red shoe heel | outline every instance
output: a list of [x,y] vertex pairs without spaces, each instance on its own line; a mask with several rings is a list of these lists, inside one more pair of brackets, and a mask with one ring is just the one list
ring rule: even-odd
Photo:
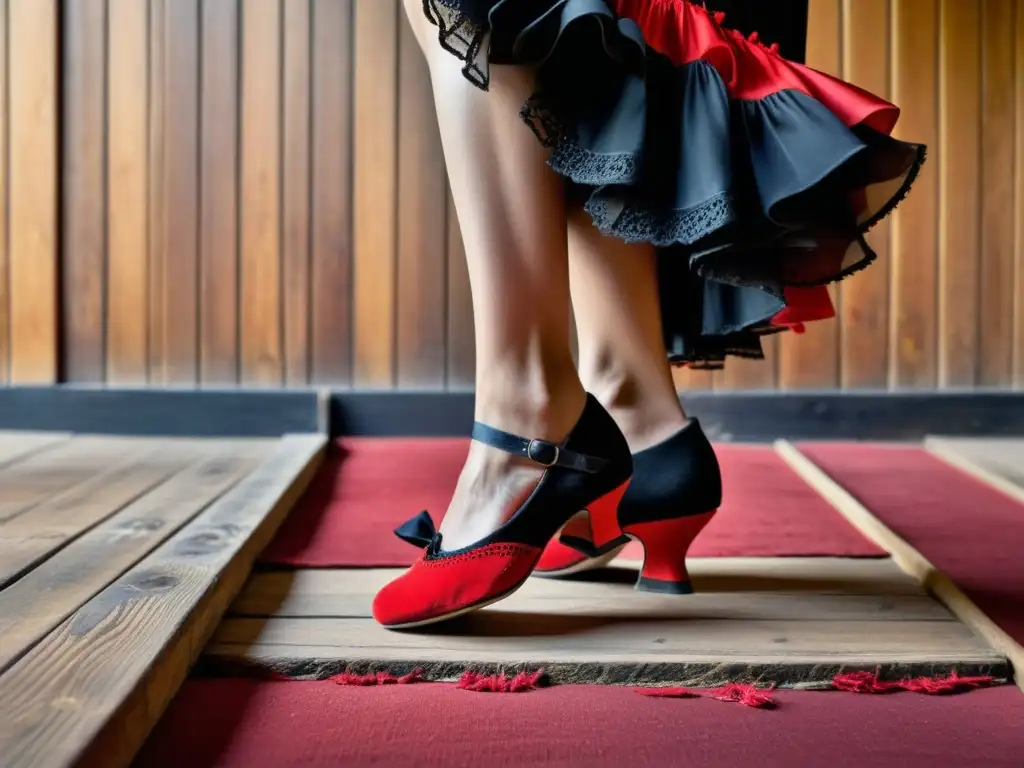
[[633,523],[622,528],[625,534],[639,541],[644,549],[644,560],[640,576],[635,587],[638,591],[683,595],[692,593],[693,589],[685,563],[685,557],[692,542],[712,518],[717,510],[702,514],[650,522]]

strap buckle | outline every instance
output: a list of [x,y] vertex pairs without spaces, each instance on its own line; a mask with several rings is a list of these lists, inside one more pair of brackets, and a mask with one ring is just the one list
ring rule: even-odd
[[542,467],[549,468],[557,464],[560,457],[560,451],[559,446],[546,441],[534,439],[529,442],[526,453],[527,457]]

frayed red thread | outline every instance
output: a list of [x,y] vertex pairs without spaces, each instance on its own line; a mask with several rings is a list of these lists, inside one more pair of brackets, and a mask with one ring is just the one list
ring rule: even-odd
[[482,675],[471,670],[465,670],[456,687],[462,689],[477,692],[490,692],[513,693],[525,692],[533,690],[539,686],[544,678],[543,669],[532,673],[521,672],[510,678],[503,673],[492,675]]
[[361,675],[348,670],[330,678],[329,681],[338,685],[353,686],[367,686],[400,685],[424,682],[422,669],[417,668],[405,675],[398,676],[386,671]]
[[836,675],[832,682],[832,687],[837,690],[861,694],[885,694],[903,691],[920,693],[928,695],[946,695],[964,692],[993,685],[995,681],[992,676],[960,676],[955,670],[946,678],[925,677],[911,678],[895,681],[880,680],[876,673],[865,671],[856,671]]
[[668,687],[636,688],[636,692],[649,697],[676,698],[691,698],[702,697],[722,701],[738,703],[753,708],[773,708],[775,704],[774,700],[768,692],[773,688],[759,689],[752,685],[746,684],[731,683],[719,688],[697,690],[679,687]]

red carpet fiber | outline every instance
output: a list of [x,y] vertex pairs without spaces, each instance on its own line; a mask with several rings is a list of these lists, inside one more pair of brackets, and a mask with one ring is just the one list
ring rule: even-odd
[[539,766],[635,767],[762,766],[853,768],[894,768],[1020,767],[1024,758],[1024,696],[1012,685],[944,698],[907,693],[873,697],[846,693],[776,692],[777,710],[761,710],[705,699],[670,699],[639,696],[629,688],[606,686],[561,686],[519,694],[476,693],[441,684],[361,688],[338,686],[328,682],[272,682],[229,678],[189,680],[138,757],[136,768],[221,767],[228,768],[336,768],[340,766],[433,766],[437,768]]
[[916,447],[870,446],[851,444],[801,445],[800,450],[857,498],[882,521],[952,579],[980,609],[1018,641],[1024,643],[1024,507],[1002,493],[983,484]]
[[[362,439],[342,441],[262,557],[263,563],[299,567],[381,567],[409,565],[418,552],[391,534],[395,527],[425,508],[438,520],[446,508],[469,444],[464,439]],[[724,507],[695,542],[690,554],[695,557],[736,556],[885,556],[884,552],[857,532],[783,463],[769,446],[717,445],[724,476],[725,496]],[[642,557],[638,545],[625,556]]]

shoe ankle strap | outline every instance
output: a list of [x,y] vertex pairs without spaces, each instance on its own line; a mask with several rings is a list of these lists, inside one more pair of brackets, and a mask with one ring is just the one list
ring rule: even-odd
[[474,422],[472,439],[510,454],[526,458],[545,468],[562,467],[588,473],[597,473],[607,465],[607,460],[574,451],[545,440],[526,438],[499,430],[479,422]]

